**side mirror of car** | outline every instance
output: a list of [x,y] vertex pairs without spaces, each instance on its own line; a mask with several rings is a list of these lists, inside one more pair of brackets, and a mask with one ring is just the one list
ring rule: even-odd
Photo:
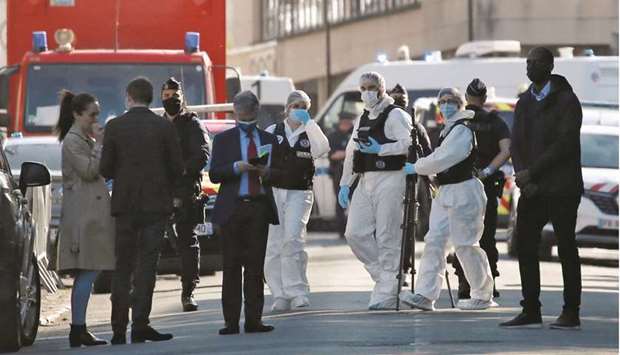
[[50,173],[48,169],[45,165],[39,163],[33,162],[24,162],[21,167],[21,170],[19,182],[19,188],[24,196],[28,187],[43,186],[50,184],[51,180]]

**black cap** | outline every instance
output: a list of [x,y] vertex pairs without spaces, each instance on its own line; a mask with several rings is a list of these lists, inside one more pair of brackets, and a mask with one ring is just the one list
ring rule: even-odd
[[170,77],[162,86],[162,91],[165,90],[180,90],[181,88],[181,82],[174,78],[175,77]]
[[400,84],[396,84],[395,87],[387,91],[389,95],[396,94],[407,94],[407,92]]
[[486,85],[480,79],[476,78],[471,81],[471,82],[468,86],[466,91],[467,95],[475,97],[482,97],[486,96],[487,90]]

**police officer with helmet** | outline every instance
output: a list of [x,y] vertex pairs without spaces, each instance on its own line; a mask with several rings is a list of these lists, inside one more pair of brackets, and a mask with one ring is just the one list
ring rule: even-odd
[[[497,226],[497,219],[498,199],[502,193],[505,179],[504,174],[499,168],[510,158],[510,132],[508,126],[495,111],[487,112],[483,108],[487,98],[487,87],[480,79],[474,78],[467,88],[465,97],[467,102],[466,110],[472,110],[475,114],[470,126],[476,133],[478,148],[478,156],[475,165],[479,179],[483,182],[487,201],[486,210],[484,218],[484,229],[479,244],[487,255],[493,278],[500,276],[497,268],[498,254],[495,237]],[[458,258],[452,258],[452,263],[459,281],[458,299],[470,299],[470,287],[466,279]],[[499,293],[494,286],[493,297],[499,297]]]
[[202,222],[202,207],[197,200],[201,190],[200,185],[202,170],[205,166],[210,154],[209,145],[204,131],[199,121],[196,113],[187,110],[181,83],[171,76],[162,86],[161,99],[165,110],[164,117],[174,124],[181,147],[184,166],[184,173],[176,187],[178,198],[174,199],[175,210],[174,219],[176,232],[178,236],[178,246],[181,262],[182,300],[183,311],[196,311],[198,306],[193,297],[194,289],[199,282],[200,248],[198,238],[194,232],[197,224]]

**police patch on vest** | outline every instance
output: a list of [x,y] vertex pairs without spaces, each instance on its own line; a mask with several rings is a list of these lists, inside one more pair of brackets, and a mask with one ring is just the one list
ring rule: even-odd
[[386,163],[382,160],[377,160],[375,164],[377,169],[385,169],[386,167]]
[[310,146],[310,141],[306,139],[302,139],[304,140],[300,140],[300,145],[304,148],[309,148]]
[[312,157],[311,153],[308,152],[296,151],[296,156],[299,158],[307,159],[311,159]]
[[276,136],[279,144],[283,144],[281,143],[284,141],[284,137],[280,135],[278,135]]

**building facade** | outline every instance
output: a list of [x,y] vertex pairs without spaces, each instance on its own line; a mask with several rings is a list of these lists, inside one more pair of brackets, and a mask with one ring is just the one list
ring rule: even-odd
[[553,48],[573,46],[577,55],[586,48],[592,48],[597,55],[618,54],[618,0],[298,0],[227,0],[228,12],[228,64],[241,68],[242,74],[256,74],[266,71],[273,75],[291,77],[297,86],[310,94],[318,107],[328,98],[329,94],[345,76],[358,66],[376,60],[379,56],[392,60],[396,58],[400,47],[406,44],[412,58],[419,58],[429,51],[441,50],[444,58],[450,57],[459,45],[472,40],[517,40],[521,42],[523,55],[533,46],[543,45]]

